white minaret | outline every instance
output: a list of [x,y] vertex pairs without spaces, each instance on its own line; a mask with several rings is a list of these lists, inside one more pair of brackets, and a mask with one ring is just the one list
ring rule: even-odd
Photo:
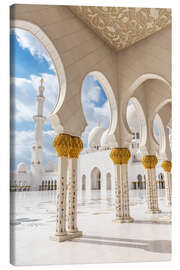
[[35,123],[35,142],[33,146],[32,147],[32,155],[31,170],[33,175],[37,175],[43,172],[42,162],[43,146],[43,125],[45,121],[46,118],[43,115],[43,107],[45,99],[45,98],[43,95],[43,93],[45,89],[43,85],[44,79],[43,81],[43,78],[40,80],[41,84],[39,87],[39,94],[37,97],[37,114],[33,116],[33,119]]

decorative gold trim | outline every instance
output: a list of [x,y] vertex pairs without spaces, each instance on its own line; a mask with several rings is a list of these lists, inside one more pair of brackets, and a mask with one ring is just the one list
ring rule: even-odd
[[71,158],[78,158],[79,155],[83,148],[83,144],[81,138],[79,137],[72,136],[72,144],[70,149],[69,150],[68,157]]
[[128,160],[130,159],[131,155],[131,154],[128,148],[115,148],[113,149],[112,149],[110,153],[110,157],[113,161],[114,164],[120,164],[118,165],[124,164],[128,164]]
[[148,156],[144,156],[141,160],[142,163],[146,170],[147,169],[154,169],[156,166],[158,162],[158,160],[156,156],[152,155],[146,155]]
[[170,161],[163,161],[161,164],[161,166],[164,170],[166,172],[171,172],[172,164],[172,162]]
[[43,76],[40,81],[41,82],[41,86],[42,85],[44,81]]
[[72,139],[71,135],[67,134],[59,134],[54,138],[53,145],[53,146],[56,150],[58,157],[68,157],[69,150],[72,144]]
[[79,158],[78,157],[80,153],[83,148],[83,144],[81,139],[80,137],[72,136],[68,134],[58,134],[54,139],[53,143],[53,147],[55,148],[57,153],[59,157],[77,158]]

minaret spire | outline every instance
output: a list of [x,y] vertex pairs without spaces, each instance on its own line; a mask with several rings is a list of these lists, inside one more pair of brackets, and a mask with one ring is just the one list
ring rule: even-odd
[[43,86],[44,78],[43,80],[43,76],[40,81],[41,82],[41,86]]
[[33,116],[33,118],[35,125],[35,142],[32,148],[32,163],[31,169],[32,167],[32,172],[35,174],[41,173],[43,168],[42,169],[42,164],[43,144],[43,125],[45,121],[46,118],[43,115],[43,109],[45,98],[43,94],[45,89],[44,84],[43,86],[44,80],[42,77],[40,81],[39,92],[37,96],[37,114]]

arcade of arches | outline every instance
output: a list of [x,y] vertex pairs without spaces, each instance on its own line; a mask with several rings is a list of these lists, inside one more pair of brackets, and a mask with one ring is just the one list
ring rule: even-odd
[[[109,190],[114,188],[115,198],[115,222],[120,223],[134,222],[130,212],[128,180],[128,163],[132,155],[130,146],[133,138],[133,134],[127,122],[126,113],[129,100],[133,103],[139,120],[140,130],[140,150],[142,165],[145,171],[147,207],[148,211],[153,214],[160,213],[156,180],[156,165],[161,162],[164,173],[164,178],[167,196],[167,202],[171,207],[171,150],[169,138],[169,129],[171,132],[171,15],[169,10],[165,10],[165,22],[161,24],[161,15],[157,8],[158,19],[151,18],[153,29],[148,29],[149,25],[148,19],[145,23],[148,30],[141,33],[139,38],[128,37],[129,43],[120,44],[121,37],[117,40],[113,39],[113,35],[106,35],[107,24],[93,24],[88,15],[86,20],[83,14],[87,12],[86,7],[81,7],[82,14],[75,9],[64,6],[20,5],[13,5],[11,12],[11,27],[18,27],[29,31],[39,39],[47,50],[54,63],[60,86],[59,93],[59,99],[50,117],[51,124],[57,134],[53,141],[53,145],[57,152],[58,160],[57,203],[56,210],[57,214],[55,235],[50,238],[57,241],[63,241],[83,235],[77,226],[77,191],[78,159],[83,147],[81,136],[87,125],[81,102],[81,92],[82,82],[87,74],[92,74],[101,83],[109,101],[111,117],[109,127],[104,140],[110,152],[110,157],[114,171],[114,179],[110,174],[106,174],[106,188]],[[98,190],[102,188],[102,172],[97,168],[92,169],[91,180],[91,189]],[[112,20],[110,10],[106,15],[107,21],[112,22],[112,27],[117,26],[115,22],[122,9],[114,8],[117,18]],[[138,188],[145,188],[144,175],[139,175],[137,181]],[[41,189],[48,188],[55,189],[56,183],[47,182],[41,184]],[[153,132],[153,122],[158,117],[157,126],[159,133],[158,140]],[[87,190],[87,175],[83,175],[82,189]],[[96,10],[91,9],[95,16]],[[128,20],[124,20],[125,26]],[[121,32],[120,28],[115,30]],[[132,35],[137,36],[138,32]]]

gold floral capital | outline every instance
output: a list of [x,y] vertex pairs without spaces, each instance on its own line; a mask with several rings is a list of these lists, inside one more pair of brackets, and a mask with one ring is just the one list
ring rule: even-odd
[[128,160],[130,159],[131,155],[131,154],[128,148],[113,148],[110,153],[110,157],[112,160],[114,164],[128,164]]
[[68,157],[69,151],[72,146],[72,139],[71,135],[67,134],[58,134],[54,139],[53,143],[53,147],[55,148],[58,155],[58,157]]
[[72,144],[69,150],[68,157],[71,158],[78,158],[79,155],[83,148],[83,144],[81,138],[79,137],[72,136]]
[[170,172],[171,172],[172,164],[172,162],[170,161],[164,161],[161,163],[161,167],[165,170],[163,171]]
[[151,169],[155,168],[158,162],[158,160],[156,156],[152,155],[148,155],[144,156],[141,160],[142,163],[146,170],[147,169]]

